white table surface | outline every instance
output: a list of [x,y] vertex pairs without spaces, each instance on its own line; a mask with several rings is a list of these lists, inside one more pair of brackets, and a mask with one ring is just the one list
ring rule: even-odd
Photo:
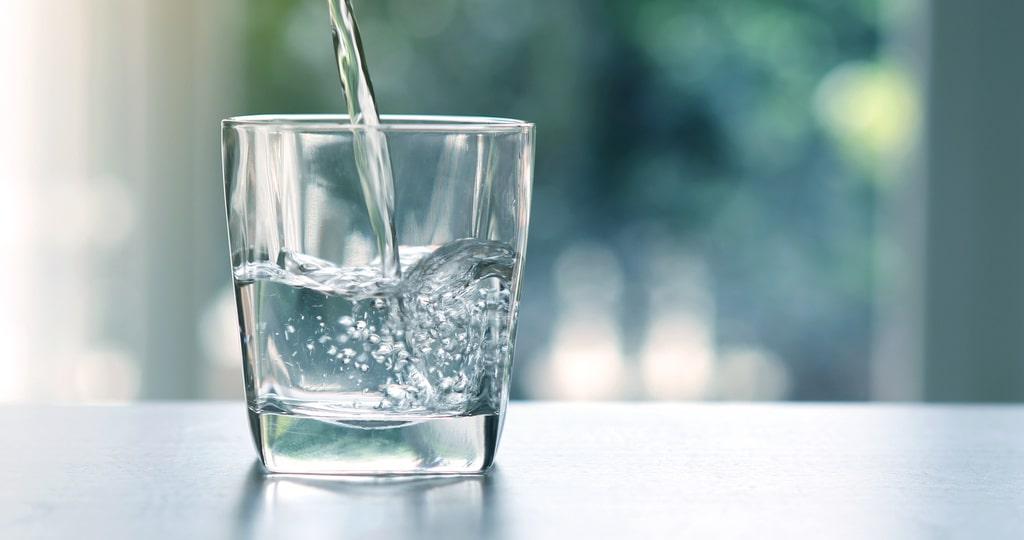
[[255,459],[241,402],[169,402],[112,406],[1,406],[0,413],[0,538],[184,538],[525,538],[1024,538],[1024,406],[632,404],[515,403],[511,406],[495,469],[485,477],[376,481],[329,481],[265,476]]

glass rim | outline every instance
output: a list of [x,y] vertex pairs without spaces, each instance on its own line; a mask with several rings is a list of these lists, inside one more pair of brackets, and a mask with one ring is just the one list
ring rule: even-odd
[[375,126],[351,123],[347,114],[259,114],[228,117],[221,122],[224,128],[270,128],[281,130],[327,132],[378,130],[388,132],[434,132],[457,133],[521,132],[527,132],[535,128],[533,123],[511,118],[472,116],[426,115],[381,115],[382,124]]

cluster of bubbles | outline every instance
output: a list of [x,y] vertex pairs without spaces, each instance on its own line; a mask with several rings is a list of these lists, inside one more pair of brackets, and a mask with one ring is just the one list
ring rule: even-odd
[[[371,402],[374,409],[393,411],[423,410],[466,413],[479,408],[496,407],[502,374],[512,355],[510,334],[513,300],[509,287],[515,253],[504,243],[465,240],[444,245],[410,265],[399,284],[382,285],[377,273],[377,286],[368,285],[369,272],[320,264],[306,268],[286,267],[291,286],[305,299],[293,302],[290,313],[273,329],[275,350],[283,352],[287,366],[307,379],[316,378],[322,386],[357,391],[380,398],[353,402],[352,407]],[[365,294],[355,297],[347,293],[357,289]],[[325,282],[338,287],[326,290]],[[308,286],[307,281],[317,281],[317,286]]]
[[496,399],[496,392],[492,391],[499,380],[501,367],[507,364],[510,351],[509,327],[510,303],[509,290],[495,278],[486,278],[460,295],[447,291],[438,296],[418,295],[406,302],[406,340],[416,357],[425,365],[428,380],[435,381],[440,400],[451,407],[464,402],[469,398],[470,388],[476,388],[481,395]]

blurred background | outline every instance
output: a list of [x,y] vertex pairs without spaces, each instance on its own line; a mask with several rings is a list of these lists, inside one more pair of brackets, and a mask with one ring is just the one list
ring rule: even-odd
[[[508,116],[538,124],[534,201],[512,397],[526,399],[912,400],[1010,401],[1024,399],[1024,66],[1015,58],[1024,47],[1024,3],[999,1],[833,0],[354,0],[378,101],[383,112]],[[0,261],[7,276],[0,284],[0,400],[63,401],[241,397],[242,384],[223,212],[218,121],[233,114],[342,111],[325,3],[321,0],[5,0],[0,21]]]

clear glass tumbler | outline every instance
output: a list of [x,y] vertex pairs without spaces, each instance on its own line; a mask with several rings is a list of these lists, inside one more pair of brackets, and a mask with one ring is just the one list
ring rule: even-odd
[[[493,462],[507,402],[522,268],[528,228],[533,154],[533,125],[522,121],[487,118],[390,116],[378,128],[351,124],[345,116],[252,116],[227,119],[223,124],[223,151],[228,229],[241,337],[245,389],[252,432],[262,464],[271,472],[327,474],[451,474],[484,472]],[[385,167],[368,175],[366,153],[383,142]]]

